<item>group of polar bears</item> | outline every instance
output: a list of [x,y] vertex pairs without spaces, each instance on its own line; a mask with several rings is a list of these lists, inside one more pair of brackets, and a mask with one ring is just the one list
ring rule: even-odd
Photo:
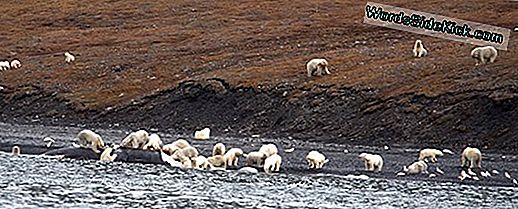
[[[494,62],[498,54],[498,53],[495,47],[491,46],[485,46],[481,47],[477,47],[475,48],[471,51],[471,57],[477,60],[476,65],[482,64],[486,64],[487,62],[492,63]],[[416,40],[413,49],[414,57],[420,58],[426,56],[429,52],[425,49],[421,40]]]

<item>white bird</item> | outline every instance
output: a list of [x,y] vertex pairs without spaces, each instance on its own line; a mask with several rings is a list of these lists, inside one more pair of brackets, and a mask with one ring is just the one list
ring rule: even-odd
[[477,176],[473,176],[472,179],[478,181],[480,180]]
[[403,170],[404,172],[408,172],[408,168],[405,166],[403,166]]
[[13,60],[12,60],[10,65],[12,69],[13,68],[16,69],[21,67],[21,62],[19,60],[15,59]]
[[489,171],[482,171],[481,174],[483,177],[488,178],[486,177],[491,177],[491,175]]
[[438,175],[432,173],[432,174],[429,175],[429,178],[434,178]]
[[513,179],[512,182],[516,185],[518,185],[518,180],[517,179]]
[[286,153],[290,153],[294,152],[295,148],[289,148],[291,149],[286,149],[285,151]]
[[499,175],[500,174],[498,170],[492,170],[492,173],[495,175]]
[[384,147],[384,150],[389,150],[389,148],[386,144]]
[[444,171],[443,171],[438,167],[436,167],[436,172],[442,175],[444,175]]
[[51,147],[52,144],[55,143],[55,140],[49,137],[46,137],[42,140],[47,143],[46,146],[47,147]]
[[472,168],[469,168],[467,173],[471,176],[477,176],[477,174],[470,169]]
[[75,57],[71,54],[68,52],[66,52],[64,53],[65,57],[65,61],[68,63],[75,61]]
[[404,172],[399,172],[395,175],[398,176],[404,176],[407,174]]
[[510,174],[507,172],[505,172],[504,175],[506,178],[511,179],[512,178]]
[[346,149],[344,149],[343,151],[344,153],[348,153],[350,152]]
[[442,152],[445,153],[453,155],[454,154],[451,150],[447,149],[443,149]]

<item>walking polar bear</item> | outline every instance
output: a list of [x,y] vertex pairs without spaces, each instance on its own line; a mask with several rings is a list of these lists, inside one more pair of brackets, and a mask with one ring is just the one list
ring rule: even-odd
[[481,160],[482,158],[481,151],[477,148],[466,147],[462,153],[461,160],[461,167],[464,167],[469,165],[470,168],[475,168],[473,167],[481,168]]
[[275,154],[267,158],[266,159],[263,167],[265,172],[266,173],[268,174],[273,172],[277,172],[281,169],[280,168],[282,161],[282,157],[277,154]]
[[268,157],[265,153],[256,151],[245,154],[242,156],[246,157],[246,164],[249,166],[260,168],[264,165],[264,162],[267,157]]
[[418,161],[413,163],[409,166],[408,167],[404,167],[404,172],[406,172],[408,174],[427,174],[428,172],[428,166],[425,161],[421,160]]
[[83,148],[91,149],[96,153],[100,153],[102,152],[98,149],[104,149],[105,145],[104,142],[100,136],[94,132],[90,130],[85,129],[78,133],[77,138],[79,142],[79,146]]
[[427,51],[424,47],[421,41],[422,40],[416,40],[415,44],[414,45],[413,51],[414,55],[414,57],[421,58],[419,57],[423,57],[427,55]]
[[491,46],[485,46],[483,47],[477,47],[472,50],[471,53],[472,58],[473,58],[477,60],[476,65],[483,64],[484,64],[487,62],[493,63],[495,60],[498,54],[498,53],[495,47]]
[[316,71],[316,75],[321,76],[324,70],[325,74],[331,74],[328,68],[328,61],[325,59],[315,58],[317,59],[312,59],[306,64],[306,68],[307,72],[309,78],[310,77],[312,76],[314,71]]
[[239,157],[243,155],[243,153],[242,149],[238,148],[232,148],[226,152],[224,156],[227,166],[232,167],[237,167],[238,165],[238,161]]
[[365,162],[365,169],[368,171],[376,171],[380,172],[382,170],[383,164],[383,159],[380,155],[374,154],[365,153],[361,153],[358,157]]
[[421,150],[419,154],[419,160],[422,160],[426,162],[429,158],[432,163],[436,163],[437,161],[437,156],[444,156],[443,152],[439,150],[435,149],[427,148],[422,150]]
[[123,140],[120,145],[122,148],[141,149],[142,149],[144,145],[148,142],[149,138],[149,134],[147,131],[143,130],[139,130],[139,131],[131,133],[124,139]]
[[321,169],[325,163],[329,162],[329,160],[325,158],[325,156],[319,152],[317,151],[312,151],[310,152],[309,152],[305,159],[308,163],[310,168]]

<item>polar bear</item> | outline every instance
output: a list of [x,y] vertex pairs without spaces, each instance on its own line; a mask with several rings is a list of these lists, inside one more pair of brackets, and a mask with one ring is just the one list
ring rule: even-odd
[[493,63],[495,60],[498,54],[498,53],[495,47],[491,46],[485,46],[483,47],[477,47],[472,50],[471,53],[472,58],[473,58],[477,60],[476,65],[483,64],[484,64],[487,62]]
[[83,148],[86,148],[91,149],[96,153],[100,153],[102,152],[98,149],[102,149],[106,146],[105,145],[101,137],[93,131],[85,129],[78,133],[77,138],[79,142],[79,146]]
[[219,155],[223,156],[225,154],[226,150],[225,145],[222,143],[217,143],[215,146],[214,144],[213,151],[212,155],[214,156]]
[[266,159],[263,167],[266,174],[267,173],[277,172],[280,170],[281,162],[282,164],[282,159],[280,155],[276,154],[272,155],[267,158]]
[[423,160],[426,162],[429,158],[432,163],[438,162],[437,161],[437,156],[444,156],[443,152],[439,150],[435,149],[427,148],[426,149],[422,149],[419,154],[419,160]]
[[328,62],[326,59],[314,58],[316,59],[312,59],[306,64],[306,68],[307,72],[309,78],[310,77],[312,76],[314,71],[316,70],[316,75],[321,76],[322,76],[323,71],[327,74],[331,74],[328,68]]
[[0,70],[9,70],[11,66],[10,65],[9,61],[0,61]]
[[481,151],[477,148],[466,147],[462,153],[461,160],[461,167],[464,167],[469,165],[470,168],[475,168],[473,167],[481,168],[481,160],[482,158]]
[[210,138],[210,130],[209,128],[205,128],[199,131],[195,131],[194,136],[195,139],[202,140],[206,140]]
[[421,160],[420,160],[413,163],[409,166],[408,167],[404,167],[404,172],[406,172],[408,174],[428,174],[428,166],[425,161]]
[[15,59],[13,60],[12,60],[10,64],[11,68],[16,69],[21,67],[21,62],[19,60]]
[[120,146],[124,148],[138,149],[142,149],[143,146],[148,142],[149,138],[149,134],[147,131],[143,130],[139,130],[130,134],[121,142]]
[[177,140],[170,145],[175,146],[181,149],[185,148],[186,147],[191,146],[189,142],[187,140],[183,139],[179,139]]
[[12,154],[11,152],[12,156],[18,157],[16,156],[19,156],[21,153],[21,151],[19,146],[13,146],[12,149]]
[[162,148],[162,152],[170,156],[174,154],[177,150],[178,151],[182,149],[180,148],[173,143],[174,144],[168,144],[163,146]]
[[380,172],[382,170],[383,164],[383,159],[380,155],[374,154],[365,153],[361,153],[359,156],[360,159],[364,161],[365,165],[365,169],[368,171],[376,171]]
[[416,40],[415,44],[414,45],[413,51],[414,55],[414,57],[421,58],[419,57],[423,57],[427,55],[427,51],[424,47],[421,41],[422,40]]
[[226,169],[227,165],[225,159],[223,155],[214,155],[216,156],[212,156],[206,159],[210,165],[209,166],[213,167],[222,168]]
[[224,157],[227,164],[227,166],[231,167],[232,166],[237,167],[238,165],[238,158],[243,155],[243,153],[242,149],[238,148],[231,148],[231,149],[226,152],[228,153],[225,153]]
[[191,146],[187,146],[189,147],[186,147],[182,149],[181,150],[181,154],[186,157],[190,159],[197,158],[195,157],[199,156],[199,153],[197,149]]
[[109,147],[105,149],[102,153],[100,157],[100,161],[105,161],[110,162],[115,160],[117,156],[117,154],[113,154],[113,155],[111,154],[113,150],[113,148]]
[[248,166],[256,167],[261,168],[264,164],[265,159],[268,157],[265,153],[255,151],[257,152],[251,152],[242,156],[246,157],[246,162]]
[[201,155],[198,156],[192,160],[193,164],[193,168],[201,170],[206,170],[208,167],[208,163],[209,165],[207,158]]
[[261,152],[263,153],[268,157],[278,153],[278,149],[276,145],[274,144],[265,144],[267,145],[262,145],[260,149],[259,148],[259,152]]
[[310,151],[306,157],[307,158],[305,158],[308,163],[310,168],[321,169],[325,163],[329,162],[329,160],[325,158],[325,156],[319,152],[317,151]]
[[69,52],[65,52],[64,54],[65,58],[65,62],[70,63],[74,61],[75,61],[75,57],[70,53]]
[[144,150],[154,150],[156,151],[162,149],[160,148],[162,143],[160,137],[156,134],[151,134],[148,141],[143,147]]

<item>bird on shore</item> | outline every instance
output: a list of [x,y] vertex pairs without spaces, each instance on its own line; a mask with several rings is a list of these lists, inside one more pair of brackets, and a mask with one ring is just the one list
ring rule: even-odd
[[290,153],[294,152],[295,148],[289,148],[291,149],[286,149],[285,151],[286,153]]
[[504,172],[504,176],[509,179],[511,179],[512,178],[510,174],[508,172]]
[[442,175],[444,175],[444,171],[443,171],[438,167],[436,167],[436,172]]
[[467,171],[462,170],[459,176],[457,177],[462,181],[467,178],[471,178],[472,177],[465,172]]
[[47,143],[46,146],[47,148],[51,147],[52,144],[55,143],[55,140],[49,137],[46,137],[42,140]]

